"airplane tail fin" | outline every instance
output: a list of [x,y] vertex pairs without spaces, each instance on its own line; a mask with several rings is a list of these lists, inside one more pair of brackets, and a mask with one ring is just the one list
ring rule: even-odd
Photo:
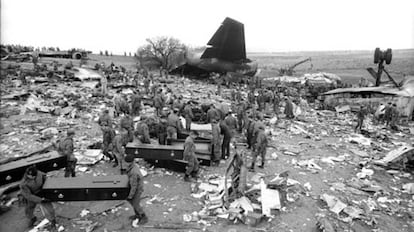
[[200,58],[216,58],[228,61],[246,61],[245,37],[244,36],[244,25],[241,23],[233,19],[227,17],[212,37],[207,44],[209,46],[204,52]]

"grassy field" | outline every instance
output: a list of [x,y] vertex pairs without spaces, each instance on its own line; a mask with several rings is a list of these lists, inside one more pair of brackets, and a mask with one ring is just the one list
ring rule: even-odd
[[[333,73],[339,75],[345,83],[357,83],[361,77],[365,77],[369,80],[374,80],[365,69],[369,67],[377,68],[373,61],[373,56],[374,50],[370,51],[331,51],[325,52],[316,51],[312,52],[260,53],[249,53],[248,56],[253,61],[257,62],[259,67],[262,71],[260,76],[265,77],[277,76],[279,68],[286,67],[304,59],[311,57],[312,66],[307,62],[296,67],[296,76],[300,76],[305,73],[326,72]],[[393,58],[391,64],[385,67],[396,80],[401,80],[404,75],[414,75],[414,49],[407,49],[405,50],[393,50]],[[92,66],[96,63],[104,62],[107,66],[112,62],[117,65],[121,65],[128,69],[136,69],[136,62],[134,57],[113,55],[115,56],[103,56],[95,54],[91,54],[88,64]],[[59,59],[59,62],[64,64],[70,61],[66,59]],[[40,62],[51,62],[47,58],[43,58]],[[76,60],[72,60],[75,66],[80,63]]]
[[[330,51],[328,52],[301,52],[279,53],[270,53],[266,54],[262,53],[253,53],[249,54],[249,58],[258,62],[259,66],[262,70],[261,75],[267,77],[276,76],[279,68],[294,64],[311,56],[312,69],[309,61],[296,67],[296,75],[300,76],[305,73],[322,72],[327,72],[337,74],[347,83],[357,83],[361,77],[365,77],[369,80],[373,80],[370,75],[365,69],[372,66],[376,71],[377,67],[373,62],[373,55],[374,51]],[[394,50],[391,64],[385,66],[392,76],[399,80],[405,75],[414,75],[414,49],[405,50]]]

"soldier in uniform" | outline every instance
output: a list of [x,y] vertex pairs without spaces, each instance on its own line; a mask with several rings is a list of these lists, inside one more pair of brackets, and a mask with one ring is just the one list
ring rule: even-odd
[[231,134],[231,137],[235,137],[234,136],[236,132],[237,125],[237,121],[235,117],[232,115],[232,111],[230,109],[229,111],[224,119],[225,120],[223,120],[230,130]]
[[101,128],[103,133],[103,141],[102,146],[103,154],[109,158],[110,160],[111,161],[115,159],[114,155],[111,153],[112,151],[113,146],[112,142],[115,136],[115,131],[112,127],[111,125],[106,125],[108,124],[104,123]]
[[158,140],[160,145],[166,145],[167,131],[167,119],[163,117],[162,117],[157,125],[157,130]]
[[162,89],[159,89],[157,93],[154,98],[153,102],[156,112],[156,116],[159,116],[161,113],[161,109],[163,108],[165,103],[164,102],[162,95]]
[[240,134],[242,131],[242,130],[246,123],[245,120],[246,115],[245,110],[246,112],[246,106],[244,102],[239,102],[237,108],[237,128]]
[[123,129],[127,130],[128,134],[126,143],[127,142],[133,142],[133,133],[134,125],[132,117],[128,114],[125,114],[120,121],[120,125],[121,129]]
[[232,136],[231,128],[227,125],[225,121],[224,120],[220,122],[220,130],[222,135],[223,133],[223,139],[222,143],[221,152],[222,159],[227,159],[230,155],[230,144]]
[[25,213],[26,217],[30,220],[29,223],[29,227],[33,226],[37,219],[34,215],[34,210],[37,204],[40,204],[41,209],[45,216],[51,223],[52,230],[56,228],[56,223],[55,212],[52,203],[48,199],[42,198],[37,195],[41,190],[44,183],[46,179],[46,175],[42,172],[37,170],[36,166],[32,166],[27,168],[20,184],[20,195],[25,205]]
[[179,110],[180,109],[175,108],[172,113],[169,114],[167,120],[167,140],[170,139],[177,139],[177,134],[181,132],[181,126],[182,128],[181,122],[177,114]]
[[217,119],[213,119],[211,122],[212,132],[212,140],[213,160],[213,164],[216,166],[218,166],[219,162],[220,162],[221,158],[220,150],[221,146],[220,136],[221,132],[219,124],[217,123]]
[[185,107],[184,106],[183,114],[185,118],[186,122],[186,130],[189,131],[191,130],[191,124],[192,120],[194,117],[192,110],[192,106],[191,101],[188,101]]
[[248,118],[248,123],[246,125],[246,136],[248,147],[248,149],[250,149],[254,147],[253,134],[255,126],[256,121],[254,119],[252,114],[249,114]]
[[213,103],[212,105],[211,103],[210,108],[207,112],[207,123],[211,123],[211,122],[213,119],[220,120],[220,114],[216,108],[215,107]]
[[109,110],[108,109],[104,109],[98,120],[98,124],[102,127],[102,125],[111,126],[112,128],[112,120],[109,114]]
[[140,114],[141,108],[141,103],[142,99],[140,94],[138,90],[132,97],[131,102],[131,111],[132,115],[137,116]]
[[126,200],[130,203],[134,210],[135,215],[134,215],[129,219],[137,219],[139,220],[138,224],[144,224],[148,222],[148,219],[145,213],[140,204],[141,196],[143,192],[143,177],[140,170],[138,166],[134,161],[134,157],[131,155],[127,155],[125,158],[126,166],[127,164],[126,171],[127,175],[128,175],[130,187],[130,191]]
[[367,111],[365,107],[363,106],[361,106],[359,111],[357,113],[357,124],[355,128],[355,132],[359,132],[360,133],[362,129],[363,123],[363,121],[367,114]]
[[124,146],[126,145],[127,135],[127,131],[123,130],[121,130],[119,134],[115,135],[115,136],[112,143],[113,145],[113,153],[116,159],[114,164],[113,167],[117,167],[118,165],[120,166],[121,174],[122,174],[125,172],[126,166],[123,162],[124,161],[125,151]]
[[73,153],[74,148],[73,141],[73,137],[75,133],[74,129],[68,129],[67,133],[67,137],[58,143],[57,148],[57,152],[58,150],[59,154],[67,157],[67,165],[65,169],[65,175],[64,173],[65,178],[70,176],[75,177],[75,169],[77,161]]
[[146,118],[145,117],[141,117],[141,119],[137,125],[135,133],[135,135],[141,142],[146,144],[150,144],[150,141],[149,128],[146,122]]
[[257,156],[260,155],[261,157],[261,165],[257,166],[260,168],[264,168],[265,159],[267,143],[268,143],[266,135],[265,134],[264,127],[262,124],[258,126],[258,130],[255,147],[256,149],[253,153],[252,162],[251,166],[249,170],[254,172],[254,168]]
[[197,176],[199,169],[199,163],[195,154],[196,146],[195,148],[194,140],[198,135],[198,131],[191,131],[189,136],[186,139],[184,145],[184,150],[183,157],[184,155],[184,160],[188,162],[184,178],[184,181],[190,181],[190,176],[197,178]]

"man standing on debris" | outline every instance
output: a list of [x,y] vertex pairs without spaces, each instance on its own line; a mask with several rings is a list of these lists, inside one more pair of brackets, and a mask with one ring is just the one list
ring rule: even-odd
[[101,84],[102,90],[101,92],[103,96],[106,96],[107,92],[107,87],[108,81],[106,75],[103,71],[100,72],[101,76]]
[[120,127],[123,129],[127,130],[128,134],[128,137],[127,142],[133,142],[133,133],[134,125],[132,117],[127,113],[122,117],[122,119],[120,121]]
[[141,119],[137,125],[135,133],[135,135],[142,143],[146,144],[150,144],[150,138],[148,124],[147,126],[146,119],[148,119],[144,116],[142,116]]
[[285,108],[284,112],[286,116],[286,118],[291,119],[295,118],[294,117],[293,110],[293,104],[289,97],[286,96],[285,99]]
[[157,125],[157,129],[158,140],[160,145],[166,145],[167,131],[167,119],[165,117],[161,117],[160,120],[160,121]]
[[73,128],[67,130],[67,137],[61,141],[59,143],[57,146],[57,150],[59,154],[67,157],[67,165],[65,169],[65,175],[64,173],[65,178],[70,176],[75,177],[75,169],[77,161],[77,160],[73,153],[74,150],[73,139],[75,132]]
[[260,124],[258,127],[258,132],[256,137],[255,151],[253,152],[252,163],[250,169],[249,167],[249,171],[254,171],[254,168],[257,157],[259,154],[261,157],[261,165],[257,167],[262,168],[264,168],[266,151],[267,143],[268,145],[267,137],[266,137],[264,129],[265,129],[263,124]]
[[231,137],[234,137],[236,133],[237,126],[237,122],[236,118],[232,115],[232,113],[231,109],[230,109],[223,121],[225,122],[225,123],[228,127],[231,133]]
[[184,178],[184,181],[190,181],[190,175],[195,178],[197,178],[197,176],[199,169],[199,163],[197,158],[195,154],[196,149],[195,145],[194,140],[198,135],[198,131],[191,131],[189,136],[186,139],[184,145],[184,153],[183,151],[184,160],[188,162]]
[[132,155],[127,155],[125,158],[126,166],[127,164],[126,171],[129,179],[130,189],[127,200],[131,205],[133,207],[135,215],[134,215],[129,218],[133,220],[138,219],[138,224],[144,224],[148,222],[148,219],[145,213],[140,204],[141,196],[143,192],[143,177],[140,170],[138,165],[136,164]]
[[212,144],[213,158],[212,156],[213,161],[213,165],[218,166],[221,159],[220,148],[221,150],[221,143],[220,136],[221,132],[219,124],[217,123],[217,119],[213,119],[211,122],[212,134]]
[[112,143],[113,145],[113,153],[116,159],[114,164],[113,167],[117,167],[118,165],[120,166],[121,174],[124,174],[126,167],[124,163],[123,164],[125,153],[124,145],[125,146],[126,145],[127,137],[127,131],[123,129],[121,129],[120,133],[115,136]]
[[185,127],[187,131],[189,131],[191,130],[191,126],[192,120],[194,117],[192,110],[192,105],[191,101],[188,101],[184,108],[183,112],[184,118],[185,116],[186,125]]
[[223,134],[222,148],[221,153],[222,159],[227,159],[230,155],[230,144],[232,136],[232,133],[230,128],[223,119],[220,123],[220,128],[221,134]]
[[175,108],[174,110],[173,108],[173,113],[171,113],[168,115],[167,122],[167,140],[176,139],[177,139],[177,134],[181,132],[182,126],[181,122],[177,114],[178,114],[179,109]]
[[246,129],[246,137],[248,146],[248,150],[249,149],[253,148],[253,133],[255,126],[255,121],[252,113],[248,114],[248,119],[245,127]]
[[113,129],[111,124],[102,123],[101,127],[103,134],[103,141],[102,146],[103,154],[110,159],[110,161],[114,160],[115,158],[113,154],[111,154],[113,145],[112,146],[112,142],[116,134],[114,129]]
[[359,131],[358,132],[360,133],[362,129],[363,123],[363,121],[367,113],[365,108],[363,105],[359,108],[361,109],[357,112],[357,124],[355,128],[355,132]]
[[386,127],[387,126],[390,124],[392,117],[392,103],[390,102],[388,102],[387,107],[386,105],[384,112],[385,110],[384,117],[386,123]]
[[42,190],[42,187],[46,179],[46,174],[42,172],[37,170],[36,166],[31,166],[27,168],[20,184],[20,195],[22,196],[25,207],[25,214],[29,220],[29,227],[32,227],[37,220],[37,219],[34,215],[34,211],[37,204],[40,204],[41,210],[44,215],[51,223],[51,230],[56,229],[56,223],[55,212],[52,204],[49,199],[42,198],[36,195]]
[[246,105],[244,101],[239,101],[237,107],[237,126],[238,132],[241,133],[244,126],[245,126],[246,122],[245,118],[246,116],[246,112],[245,114],[246,109]]
[[141,103],[142,99],[139,91],[138,89],[132,97],[131,102],[131,112],[133,116],[139,116],[141,109]]
[[158,117],[161,113],[161,111],[164,106],[164,101],[162,97],[162,89],[159,89],[156,94],[153,101],[154,101],[153,104],[155,108],[156,117],[157,115]]
[[277,115],[279,114],[279,110],[280,98],[277,92],[275,90],[273,98],[273,110],[276,116]]
[[391,116],[390,127],[393,131],[394,130],[398,131],[397,123],[399,119],[399,113],[397,109],[397,105],[395,103],[392,105],[391,112]]
[[213,119],[220,120],[220,115],[218,111],[215,107],[213,103],[211,103],[210,108],[207,112],[207,123],[211,123]]

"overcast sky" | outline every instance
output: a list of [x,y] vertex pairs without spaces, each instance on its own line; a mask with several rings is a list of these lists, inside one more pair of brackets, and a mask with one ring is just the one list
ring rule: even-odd
[[264,0],[210,0],[206,1],[188,0],[72,0],[1,0],[1,43],[6,44],[17,44],[39,46],[57,46],[64,49],[75,47],[94,51],[108,50],[116,54],[123,54],[123,52],[135,52],[137,48],[145,43],[145,39],[161,35],[172,36],[191,46],[202,46],[207,43],[225,17],[230,17],[243,23],[245,27],[246,47],[249,52],[293,51],[314,50],[372,50],[376,47],[397,49],[402,48],[414,48],[414,0],[345,0],[341,1],[329,0],[292,0],[288,1]]

